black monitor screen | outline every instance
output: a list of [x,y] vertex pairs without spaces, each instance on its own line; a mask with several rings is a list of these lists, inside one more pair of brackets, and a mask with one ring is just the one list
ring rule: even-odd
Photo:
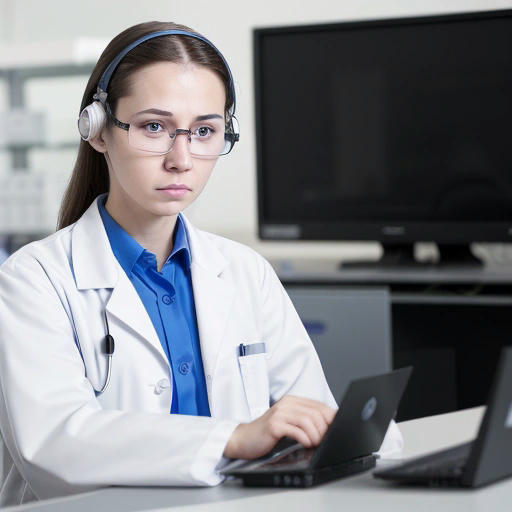
[[413,228],[409,239],[508,239],[512,212],[512,10],[487,13],[254,30],[260,234],[263,238],[379,239],[386,224]]

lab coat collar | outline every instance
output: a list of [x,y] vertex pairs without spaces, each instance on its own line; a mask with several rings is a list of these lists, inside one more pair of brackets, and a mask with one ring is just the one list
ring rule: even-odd
[[[113,288],[106,310],[118,318],[145,338],[162,357],[167,360],[153,325],[136,291],[114,255],[99,212],[97,202],[105,195],[100,195],[72,228],[72,259],[76,283],[79,290]],[[191,255],[191,271],[201,348],[205,373],[206,377],[214,375],[217,357],[236,290],[229,280],[223,278],[223,272],[230,262],[210,239],[210,235],[197,229],[182,215],[187,232]]]
[[[151,320],[136,290],[132,284],[113,253],[98,207],[98,201],[103,199],[106,194],[98,196],[74,226],[72,233],[72,262],[76,283],[78,290],[99,289],[112,289],[112,293],[104,306],[107,314],[115,317],[137,333],[142,336],[167,364],[167,359]],[[111,324],[111,333],[116,328]]]
[[72,231],[72,245],[71,249],[74,275],[78,290],[109,288],[114,288],[118,280],[117,260],[113,254],[108,237],[99,212],[97,201],[103,198],[106,194],[102,194],[95,199],[86,211],[75,224]]
[[142,246],[115,221],[106,209],[104,205],[105,198],[97,201],[98,209],[104,225],[113,253],[125,272],[131,279],[133,267],[145,250]]
[[[95,199],[73,228],[72,239],[72,258],[77,289],[83,290],[87,289],[114,288],[118,281],[118,263],[114,255],[96,203],[107,195],[103,194]],[[181,216],[186,228],[191,256],[191,266],[197,266],[214,276],[219,276],[230,262],[209,239],[207,234],[196,229],[182,212]]]
[[185,225],[188,238],[191,256],[191,265],[197,266],[205,271],[210,273],[214,276],[220,276],[222,272],[228,265],[229,261],[209,239],[208,234],[197,229],[193,226],[183,213],[180,213]]

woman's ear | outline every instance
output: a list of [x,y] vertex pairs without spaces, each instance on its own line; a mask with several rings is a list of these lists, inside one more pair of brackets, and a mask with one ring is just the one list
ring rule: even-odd
[[92,138],[88,141],[91,146],[97,151],[101,153],[106,153],[107,149],[106,144],[104,138],[104,130],[102,130],[100,134],[95,137]]

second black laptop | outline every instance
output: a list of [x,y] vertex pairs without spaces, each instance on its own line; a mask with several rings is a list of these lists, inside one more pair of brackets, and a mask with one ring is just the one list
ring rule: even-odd
[[378,478],[405,483],[436,486],[479,487],[512,475],[512,347],[503,348],[491,389],[486,411],[481,423],[477,437],[474,441],[410,460],[393,467],[377,470],[373,475]]
[[245,486],[308,487],[334,479],[368,470],[375,466],[375,453],[380,448],[390,422],[394,416],[410,375],[412,368],[406,367],[385,374],[353,380],[348,387],[335,417],[317,449],[306,449],[297,442],[255,460],[236,460],[222,469],[221,474],[242,478]]

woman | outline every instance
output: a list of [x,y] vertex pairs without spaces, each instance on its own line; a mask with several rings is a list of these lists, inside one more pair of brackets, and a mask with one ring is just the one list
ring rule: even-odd
[[[0,268],[0,429],[13,464],[4,482],[0,504],[10,504],[78,492],[105,485],[214,485],[222,480],[216,471],[227,458],[256,458],[269,451],[282,436],[290,436],[306,446],[317,446],[334,416],[336,405],[325,380],[318,357],[290,301],[269,264],[248,247],[195,229],[181,212],[201,193],[219,156],[229,153],[238,137],[234,115],[235,97],[231,73],[220,52],[209,42],[183,25],[152,22],[131,27],[114,38],[100,57],[84,92],[79,127],[82,138],[77,160],[61,209],[59,232],[22,248]],[[387,434],[387,447],[399,447],[401,440],[397,430]]]

